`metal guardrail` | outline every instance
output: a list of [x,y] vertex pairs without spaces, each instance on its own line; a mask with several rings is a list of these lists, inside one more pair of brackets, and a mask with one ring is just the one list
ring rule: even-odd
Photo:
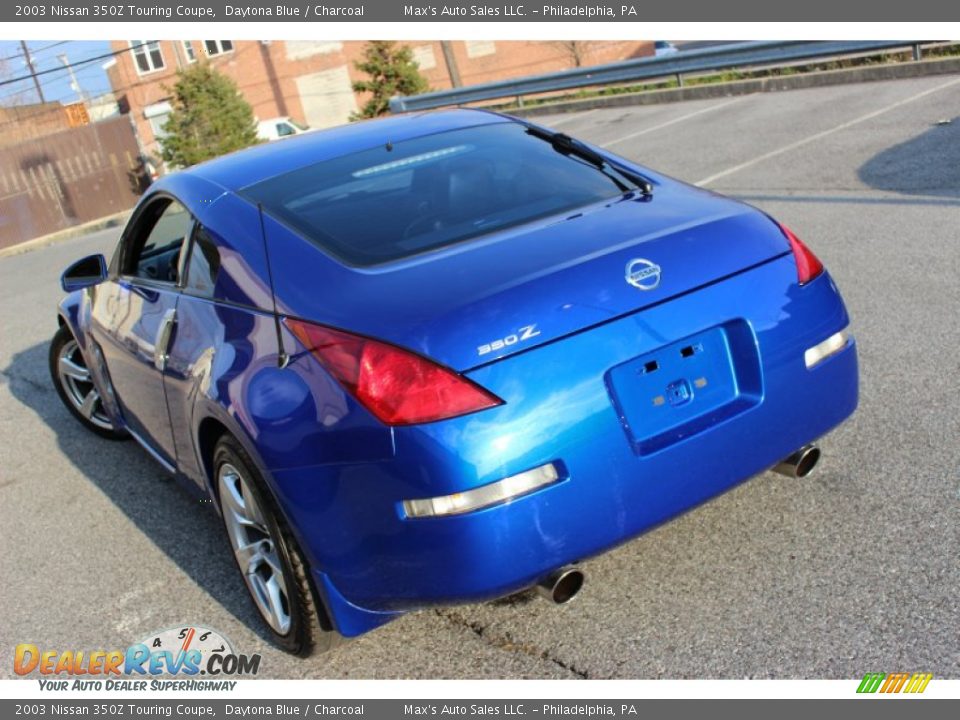
[[877,52],[897,48],[912,48],[914,60],[920,60],[920,45],[918,41],[831,41],[747,42],[681,51],[671,55],[644,58],[477,85],[390,99],[390,110],[394,113],[407,112],[536,94],[675,76],[680,80],[684,74],[768,65],[786,64],[801,60]]

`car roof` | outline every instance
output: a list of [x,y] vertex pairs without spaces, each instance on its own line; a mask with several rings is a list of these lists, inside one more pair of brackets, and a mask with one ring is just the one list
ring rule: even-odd
[[184,171],[235,192],[254,183],[337,157],[371,148],[389,142],[398,142],[441,132],[494,123],[516,121],[512,118],[485,111],[458,109],[421,113],[407,114],[353,123],[328,129],[314,131],[286,138],[284,142],[262,144],[196,165]]

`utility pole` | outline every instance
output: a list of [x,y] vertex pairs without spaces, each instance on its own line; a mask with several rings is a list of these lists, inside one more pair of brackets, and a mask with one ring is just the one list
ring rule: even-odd
[[72,66],[69,61],[68,57],[65,53],[58,55],[58,58],[67,70],[71,81],[70,86],[76,93],[81,102],[85,102],[86,99],[81,87],[77,79]]
[[460,87],[462,84],[460,75],[453,49],[451,41],[441,41],[441,45],[444,57],[452,87]]
[[34,67],[32,58],[30,54],[29,49],[25,41],[21,40],[20,43],[27,65],[35,86],[41,103],[45,103],[45,99],[42,90],[40,82],[38,78]]

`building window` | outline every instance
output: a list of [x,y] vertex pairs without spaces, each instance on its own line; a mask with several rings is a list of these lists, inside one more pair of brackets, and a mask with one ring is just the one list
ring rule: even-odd
[[148,122],[155,139],[160,139],[169,134],[163,129],[172,111],[172,105],[167,101],[162,102],[149,105],[144,108],[144,116]]
[[146,41],[142,40],[130,42],[138,74],[146,74],[164,69],[165,65],[159,41],[155,40],[151,41]]
[[234,49],[232,41],[222,40],[206,40],[204,43],[207,55],[212,57],[224,53],[230,52]]
[[320,54],[328,54],[340,52],[342,49],[342,43],[334,41],[285,41],[286,54],[287,60],[300,60]]
[[412,52],[414,60],[421,70],[428,70],[436,67],[436,59],[432,45],[421,45],[413,48]]
[[468,58],[477,58],[493,54],[496,52],[495,43],[492,41],[467,41],[465,42]]
[[185,56],[187,63],[191,63],[195,62],[197,58],[195,49],[194,49],[192,41],[182,41]]

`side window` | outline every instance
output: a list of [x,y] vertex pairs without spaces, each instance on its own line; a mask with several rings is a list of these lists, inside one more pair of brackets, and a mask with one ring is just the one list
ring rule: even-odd
[[217,279],[220,269],[220,254],[217,246],[205,228],[197,223],[193,237],[193,242],[187,266],[185,288],[188,292],[205,297],[213,297]]
[[296,134],[294,128],[290,125],[286,123],[277,123],[276,126],[277,133],[279,137],[284,137]]
[[169,199],[155,201],[147,210],[130,238],[130,245],[124,259],[122,273],[144,279],[177,284],[180,253],[186,239],[189,235],[193,222],[192,217],[185,207],[175,200]]

